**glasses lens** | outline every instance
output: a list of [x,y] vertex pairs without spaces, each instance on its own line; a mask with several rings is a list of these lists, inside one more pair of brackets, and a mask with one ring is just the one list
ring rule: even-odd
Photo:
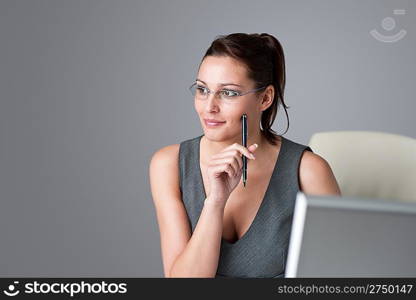
[[196,86],[194,83],[193,85],[191,85],[189,89],[192,95],[195,96]]
[[229,90],[225,89],[225,90],[220,91],[220,96],[222,100],[231,102],[236,99],[239,95],[239,93],[233,90]]
[[197,84],[193,84],[190,88],[192,95],[199,99],[206,99],[208,94],[208,89],[205,87],[201,86]]
[[[196,98],[200,100],[204,100],[208,98],[208,95],[212,92],[206,87],[195,83],[189,87],[190,91],[192,95]],[[224,89],[217,92],[218,96],[224,101],[230,102],[234,102],[240,94],[236,91],[228,89]]]

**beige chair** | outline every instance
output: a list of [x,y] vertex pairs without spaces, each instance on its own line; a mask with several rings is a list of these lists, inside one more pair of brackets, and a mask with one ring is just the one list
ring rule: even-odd
[[408,201],[416,202],[416,139],[399,135],[379,132],[363,131],[336,131],[332,132],[322,132],[314,134],[310,140],[309,145],[315,153],[325,158],[332,168],[341,190],[342,196],[358,196],[391,200]]

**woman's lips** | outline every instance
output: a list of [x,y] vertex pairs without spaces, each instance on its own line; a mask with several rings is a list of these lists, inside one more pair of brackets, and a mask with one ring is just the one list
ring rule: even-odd
[[204,119],[204,121],[206,125],[206,126],[213,127],[221,126],[221,125],[225,124],[225,121],[221,121],[211,120]]

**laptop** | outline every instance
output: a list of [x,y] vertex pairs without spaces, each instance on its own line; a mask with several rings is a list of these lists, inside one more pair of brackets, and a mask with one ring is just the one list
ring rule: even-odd
[[325,196],[307,195],[299,191],[296,200],[289,245],[288,255],[284,277],[416,277],[416,203],[412,203],[365,198],[337,196]]

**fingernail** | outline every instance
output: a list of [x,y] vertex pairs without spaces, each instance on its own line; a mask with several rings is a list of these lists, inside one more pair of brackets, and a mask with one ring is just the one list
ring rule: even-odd
[[256,144],[253,145],[257,148],[259,146]]
[[252,154],[250,154],[250,157],[253,159],[255,159],[255,156]]

